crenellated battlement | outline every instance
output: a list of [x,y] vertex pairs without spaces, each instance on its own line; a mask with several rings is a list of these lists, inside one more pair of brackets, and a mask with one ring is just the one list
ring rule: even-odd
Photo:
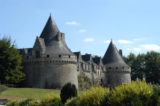
[[50,59],[44,58],[40,58],[36,59],[28,59],[23,61],[23,63],[28,64],[38,64],[36,63],[41,64],[49,63],[58,64],[77,64],[77,61],[75,60],[71,60],[67,59],[69,60],[65,59],[60,59],[62,60],[58,59],[54,59],[48,58]]

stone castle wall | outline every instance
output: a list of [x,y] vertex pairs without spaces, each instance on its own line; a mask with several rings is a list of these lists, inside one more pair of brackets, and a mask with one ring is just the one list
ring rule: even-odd
[[24,63],[24,71],[27,75],[27,79],[25,83],[28,86],[36,88],[61,88],[65,84],[69,82],[70,82],[76,85],[77,89],[78,87],[77,73],[77,69],[76,62],[74,61],[66,61],[65,58],[62,62],[62,59],[56,60],[40,58],[31,60],[33,59],[26,60],[22,63]]
[[128,82],[131,82],[131,78],[130,75],[131,69],[127,67],[126,67],[123,69],[124,68],[120,69],[113,68],[111,69],[107,69],[104,74],[104,86],[113,86]]

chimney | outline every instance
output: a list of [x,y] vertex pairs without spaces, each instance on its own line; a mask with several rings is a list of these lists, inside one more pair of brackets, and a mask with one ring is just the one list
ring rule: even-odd
[[122,52],[122,48],[121,50],[120,48],[119,53],[122,57],[123,56]]

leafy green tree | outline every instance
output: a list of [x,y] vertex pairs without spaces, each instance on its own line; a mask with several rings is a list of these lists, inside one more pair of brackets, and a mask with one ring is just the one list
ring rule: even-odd
[[0,40],[0,82],[3,84],[11,85],[15,85],[19,83],[24,80],[25,76],[25,74],[21,71],[22,67],[22,65],[21,67],[22,59],[21,55],[20,55],[18,50],[16,49],[14,43],[13,45],[10,38],[3,38],[1,39]]
[[149,82],[156,83],[160,84],[160,53],[156,52],[151,51],[153,52],[148,52],[145,57],[145,62],[146,68],[145,66],[146,81]]
[[73,98],[71,97],[76,97],[77,95],[77,90],[75,85],[70,83],[66,83],[68,84],[65,84],[61,90],[60,96],[61,98],[62,103],[64,104],[67,100],[68,99]]
[[157,83],[155,84],[160,84],[160,53],[152,51],[150,52],[145,53],[147,54],[140,54],[136,56],[135,54],[131,53],[126,57],[124,57],[124,59],[129,66],[130,66],[132,71],[131,72],[131,76],[132,80],[136,80],[136,78],[143,79],[143,77],[146,77],[146,81],[148,82]]
[[131,72],[131,78],[132,80],[136,80],[137,78],[142,79],[144,71],[145,66],[144,62],[145,64],[145,55],[143,54],[139,54],[137,57],[135,54],[131,53],[126,57],[124,57],[124,59],[129,66],[130,66],[132,71]]

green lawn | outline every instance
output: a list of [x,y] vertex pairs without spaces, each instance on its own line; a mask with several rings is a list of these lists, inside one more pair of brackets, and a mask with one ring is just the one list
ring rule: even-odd
[[9,89],[5,91],[0,94],[0,98],[23,98],[21,99],[26,98],[35,98],[39,99],[43,98],[47,96],[58,95],[60,94],[60,90],[50,89],[46,89],[32,88],[7,88]]

